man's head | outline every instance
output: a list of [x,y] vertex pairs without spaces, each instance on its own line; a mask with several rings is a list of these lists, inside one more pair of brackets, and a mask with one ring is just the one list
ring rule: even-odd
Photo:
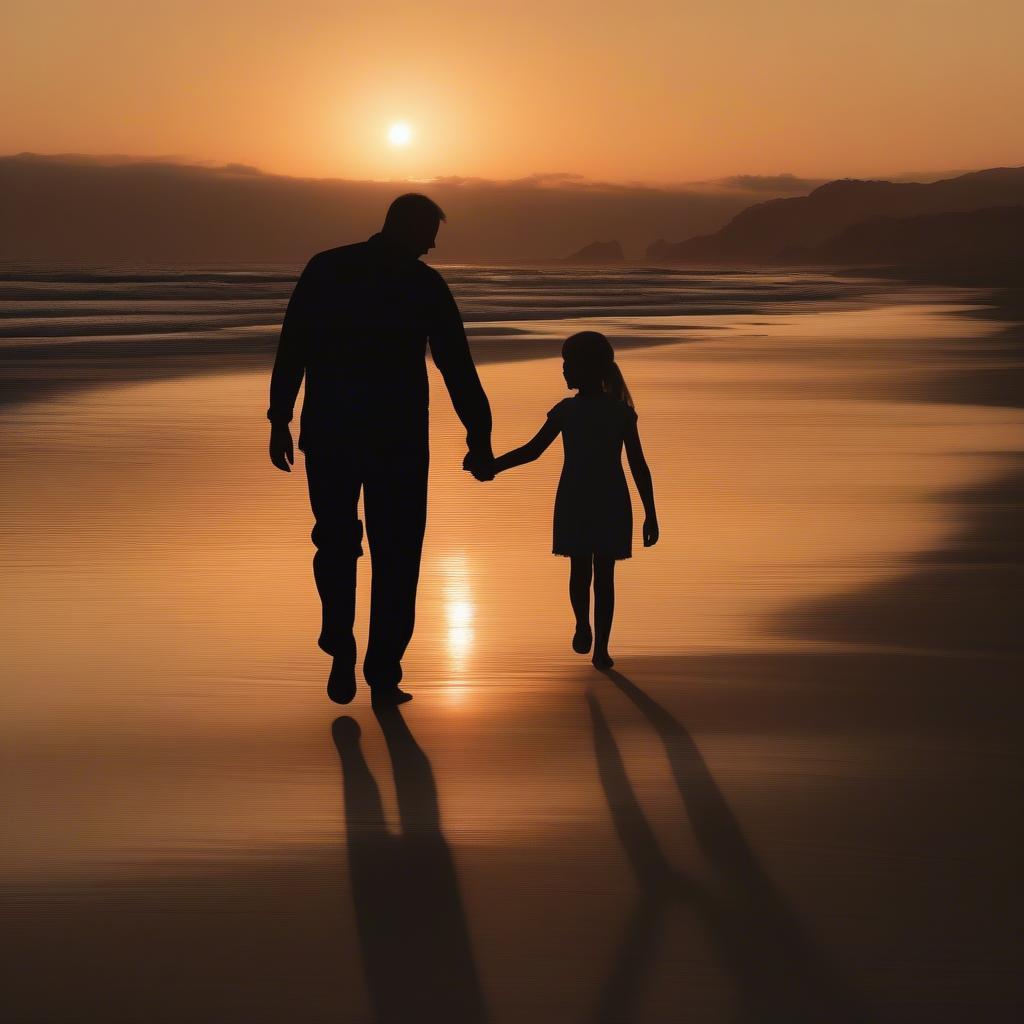
[[387,239],[417,257],[428,252],[434,247],[437,231],[441,222],[446,220],[445,214],[437,204],[423,194],[409,193],[396,198],[389,207],[381,233]]

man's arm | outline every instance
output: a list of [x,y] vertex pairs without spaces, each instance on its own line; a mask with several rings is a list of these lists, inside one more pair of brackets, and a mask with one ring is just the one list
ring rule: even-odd
[[290,465],[294,463],[294,452],[289,424],[293,418],[294,404],[305,372],[306,356],[306,344],[311,317],[312,277],[311,269],[313,265],[312,259],[302,273],[291,295],[282,325],[270,386],[270,404],[267,415],[271,423],[270,458],[275,467],[290,473]]
[[467,447],[474,462],[489,464],[493,458],[491,439],[492,419],[489,403],[480,381],[469,347],[460,312],[450,291],[442,279],[437,276],[435,314],[429,337],[433,360],[441,373],[455,410],[467,433]]

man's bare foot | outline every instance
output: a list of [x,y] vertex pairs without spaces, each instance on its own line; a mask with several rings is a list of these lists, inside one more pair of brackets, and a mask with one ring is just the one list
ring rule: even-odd
[[575,652],[581,654],[589,653],[593,642],[593,636],[591,628],[588,624],[578,624],[572,640],[572,647]]
[[592,660],[594,667],[600,669],[609,669],[613,667],[614,661],[609,654],[607,650],[595,651]]
[[327,685],[327,694],[333,702],[344,705],[352,701],[356,692],[356,682],[354,665],[351,660],[335,656]]
[[401,690],[397,687],[371,691],[371,704],[376,707],[394,706],[405,703],[413,699],[413,695]]

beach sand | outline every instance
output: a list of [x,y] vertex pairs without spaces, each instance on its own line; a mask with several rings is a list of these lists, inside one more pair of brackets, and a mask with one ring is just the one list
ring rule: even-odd
[[[1015,1021],[1024,1007],[1018,932],[1024,903],[1019,882],[1021,521],[1024,412],[1000,404],[1022,368],[1013,326],[920,293],[852,308],[706,317],[677,343],[625,349],[620,364],[635,395],[658,502],[663,541],[620,565],[611,675],[571,653],[566,561],[550,556],[551,505],[561,454],[481,486],[461,471],[462,432],[434,379],[430,516],[415,638],[405,663],[412,704],[378,722],[363,691],[347,710],[326,701],[302,459],[287,477],[266,461],[265,367],[59,390],[0,407],[3,436],[4,706],[3,1015],[11,1021],[721,1021]],[[494,408],[498,452],[528,439],[564,393],[557,359],[485,362],[480,371]],[[362,565],[360,643],[365,633],[367,564]],[[594,320],[614,337],[626,324]],[[534,326],[557,338],[565,323]]]

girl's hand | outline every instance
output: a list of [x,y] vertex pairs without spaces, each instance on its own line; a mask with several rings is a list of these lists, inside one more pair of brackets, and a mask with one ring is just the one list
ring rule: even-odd
[[650,547],[654,545],[658,542],[660,534],[658,522],[655,516],[648,516],[645,520],[643,526],[643,542],[645,547]]

